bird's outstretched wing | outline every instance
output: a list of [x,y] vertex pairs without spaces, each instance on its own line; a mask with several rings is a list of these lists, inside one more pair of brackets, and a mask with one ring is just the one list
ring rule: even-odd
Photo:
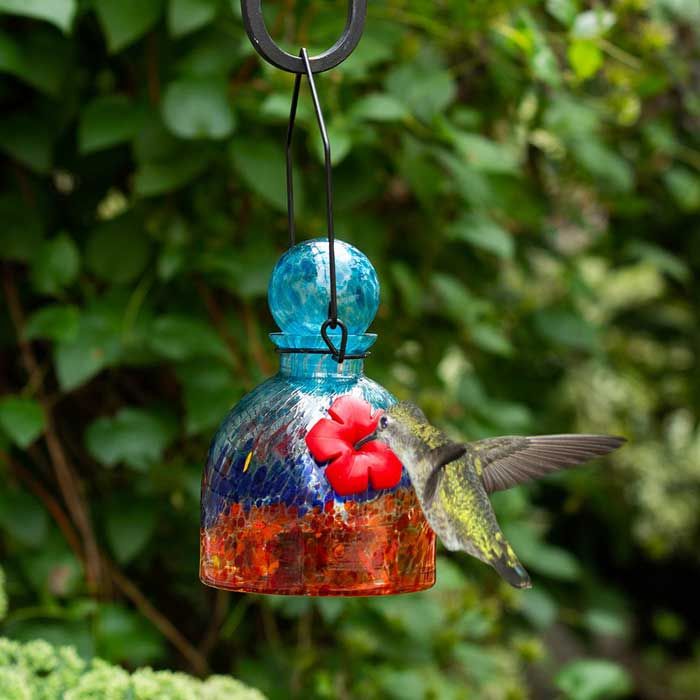
[[579,465],[595,457],[609,453],[626,442],[625,438],[612,436],[584,434],[563,434],[527,437],[519,436],[509,436],[482,440],[469,445],[473,450],[474,465],[481,473],[482,481],[487,492],[501,491],[556,471]]

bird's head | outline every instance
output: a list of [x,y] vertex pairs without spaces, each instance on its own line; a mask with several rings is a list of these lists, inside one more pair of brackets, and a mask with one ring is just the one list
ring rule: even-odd
[[362,444],[371,440],[379,440],[390,446],[403,461],[407,458],[407,453],[416,448],[422,440],[421,438],[424,427],[428,425],[426,417],[418,407],[408,402],[400,402],[385,410],[379,419],[376,430],[371,434],[361,440]]

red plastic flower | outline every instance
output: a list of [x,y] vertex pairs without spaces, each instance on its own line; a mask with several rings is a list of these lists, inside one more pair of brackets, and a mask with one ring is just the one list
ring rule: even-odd
[[351,395],[344,395],[335,400],[328,411],[331,419],[321,418],[306,434],[306,444],[317,462],[329,462],[325,474],[334,490],[342,496],[366,491],[369,484],[376,489],[394,488],[401,480],[402,463],[385,443],[375,440],[364,443],[358,450],[355,446],[358,442],[375,431],[382,411],[374,412],[370,403]]

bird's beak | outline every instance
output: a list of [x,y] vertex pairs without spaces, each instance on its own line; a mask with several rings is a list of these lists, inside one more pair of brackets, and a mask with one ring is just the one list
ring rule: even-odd
[[362,446],[371,441],[377,438],[377,429],[375,431],[359,440],[354,446],[354,450],[359,450]]

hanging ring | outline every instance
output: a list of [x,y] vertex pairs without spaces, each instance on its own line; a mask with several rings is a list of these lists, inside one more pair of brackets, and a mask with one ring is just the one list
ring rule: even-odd
[[[266,27],[262,11],[262,0],[241,0],[241,8],[244,25],[249,38],[256,51],[267,61],[278,68],[292,73],[301,74],[306,72],[305,64],[300,57],[291,55],[278,47],[271,37]],[[367,0],[349,0],[347,20],[343,33],[336,43],[322,54],[309,58],[312,73],[319,73],[335,67],[347,58],[357,46],[362,34],[366,16]]]

